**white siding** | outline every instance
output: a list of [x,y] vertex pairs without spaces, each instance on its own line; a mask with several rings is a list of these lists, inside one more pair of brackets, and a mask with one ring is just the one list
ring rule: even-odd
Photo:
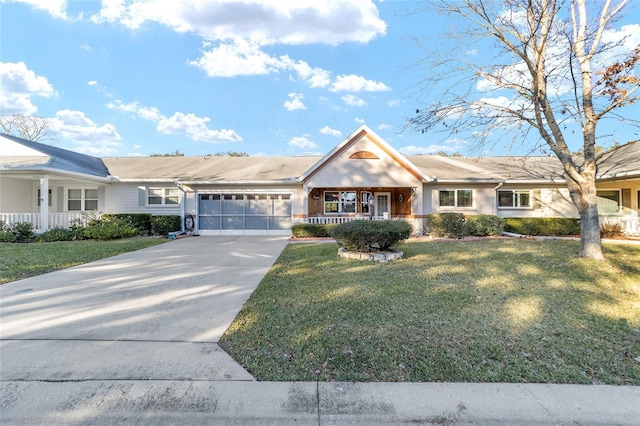
[[140,200],[140,191],[146,191],[146,187],[154,187],[177,188],[174,184],[167,183],[163,184],[157,183],[150,184],[144,183],[140,184],[132,183],[119,183],[110,185],[106,189],[105,206],[104,211],[111,213],[150,213],[156,215],[182,215],[182,194],[180,194],[180,204],[167,206],[161,205],[147,205],[146,198],[146,193]]
[[3,176],[0,179],[0,194],[3,194],[0,198],[0,213],[34,213],[38,210],[32,210],[34,205],[38,206],[35,199],[36,195],[31,196],[33,193],[32,181],[23,179],[16,179]]

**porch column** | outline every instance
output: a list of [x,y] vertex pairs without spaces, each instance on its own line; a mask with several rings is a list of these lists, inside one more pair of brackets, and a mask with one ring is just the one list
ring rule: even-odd
[[49,203],[49,180],[47,175],[46,175],[40,179],[40,230],[43,232],[48,230],[49,226],[49,211],[48,207]]

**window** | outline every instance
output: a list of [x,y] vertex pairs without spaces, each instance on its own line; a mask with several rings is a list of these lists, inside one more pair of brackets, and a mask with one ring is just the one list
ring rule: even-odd
[[356,213],[356,191],[324,191],[324,213]]
[[361,193],[361,212],[364,213],[370,213],[370,207],[373,203],[373,194],[370,192],[364,191],[362,192]]
[[91,211],[98,210],[98,189],[68,189],[67,194],[67,211]]
[[532,196],[530,190],[499,190],[498,193],[498,207],[505,208],[532,208]]
[[148,195],[147,199],[148,205],[179,205],[179,192],[178,188],[148,188]]
[[599,213],[604,214],[618,213],[620,205],[620,192],[616,190],[610,190],[608,191],[597,191],[596,195],[597,199],[597,208]]
[[[41,207],[42,197],[41,189],[39,187],[37,190],[37,206],[40,207]],[[48,206],[51,207],[52,205],[52,189],[48,189]]]
[[451,207],[468,208],[473,207],[473,190],[443,190],[439,191],[439,207]]

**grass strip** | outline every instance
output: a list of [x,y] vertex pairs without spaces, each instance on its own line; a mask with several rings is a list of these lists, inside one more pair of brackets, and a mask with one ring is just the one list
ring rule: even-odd
[[22,279],[70,267],[163,243],[167,240],[157,238],[140,237],[119,240],[101,241],[89,240],[23,244],[13,243],[0,243],[0,284]]

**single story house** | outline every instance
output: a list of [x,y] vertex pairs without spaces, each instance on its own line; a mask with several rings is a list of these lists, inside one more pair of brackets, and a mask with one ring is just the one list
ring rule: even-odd
[[[98,158],[0,133],[0,219],[6,223],[31,222],[38,231],[69,226],[71,220],[84,212],[131,213],[145,212],[160,215],[181,215],[200,235],[251,234],[287,235],[295,222],[334,223],[366,218],[376,219],[387,218],[407,220],[419,231],[425,215],[435,212],[460,212],[466,215],[491,214],[503,217],[579,217],[562,176],[564,171],[556,157],[488,157],[404,156],[364,124],[324,156],[256,157],[203,156],[195,157],[118,157]],[[623,146],[600,159],[597,180],[598,198],[601,220],[618,220],[629,233],[638,233],[638,213],[640,209],[640,140]]]

